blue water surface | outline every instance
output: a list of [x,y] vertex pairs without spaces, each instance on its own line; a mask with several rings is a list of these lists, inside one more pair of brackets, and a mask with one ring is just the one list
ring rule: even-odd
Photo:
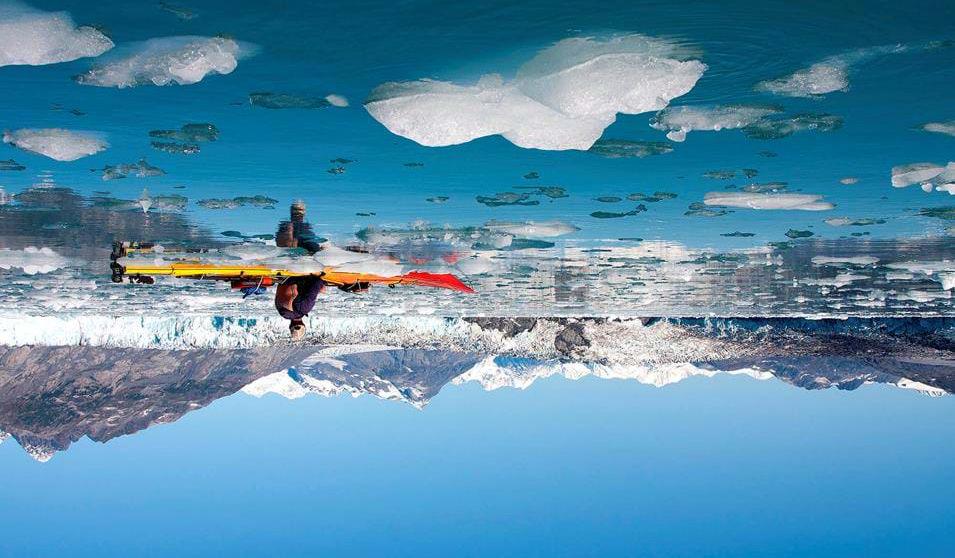
[[[38,67],[0,68],[0,120],[6,128],[58,126],[106,132],[111,149],[73,163],[60,163],[3,147],[5,154],[29,166],[25,173],[4,173],[3,186],[14,192],[30,186],[39,170],[51,170],[57,183],[85,192],[107,189],[120,198],[135,199],[146,186],[153,195],[175,193],[190,197],[189,215],[216,230],[269,233],[290,200],[305,199],[323,235],[343,239],[364,225],[401,226],[420,219],[439,224],[479,224],[488,220],[565,219],[582,228],[570,240],[630,237],[674,241],[697,247],[739,248],[783,239],[788,228],[813,229],[818,236],[835,238],[848,232],[821,222],[832,216],[888,218],[888,224],[867,228],[873,237],[889,238],[938,233],[944,223],[915,214],[920,207],[946,205],[948,194],[890,188],[890,167],[918,161],[948,162],[955,139],[917,130],[923,122],[952,120],[951,90],[955,82],[955,48],[943,47],[876,58],[851,69],[849,90],[811,99],[780,97],[753,91],[756,82],[786,75],[833,55],[879,45],[916,45],[953,39],[953,5],[935,2],[761,2],[616,2],[603,4],[534,2],[433,3],[425,2],[272,3],[195,1],[185,6],[198,16],[184,22],[151,3],[41,2],[36,8],[69,11],[77,22],[100,25],[118,45],[160,36],[224,34],[257,45],[260,51],[227,76],[209,76],[197,85],[118,89],[79,86],[69,78],[88,69],[90,60]],[[668,37],[700,50],[709,68],[693,90],[672,104],[775,103],[792,113],[831,113],[845,118],[842,129],[829,133],[802,132],[779,140],[753,140],[736,131],[693,133],[671,153],[640,159],[604,159],[585,152],[555,152],[519,148],[497,136],[445,148],[428,148],[394,135],[369,116],[360,104],[374,87],[385,82],[428,77],[473,84],[482,74],[497,72],[507,77],[537,52],[563,38],[623,33]],[[727,184],[701,177],[707,170],[758,168],[760,181],[788,181],[791,190],[824,195],[838,207],[831,212],[741,211],[716,219],[682,216],[688,205]],[[149,148],[148,130],[174,128],[187,122],[212,122],[222,130],[221,138],[193,157],[160,153]],[[348,109],[272,110],[250,107],[247,94],[257,91],[346,96],[352,104]],[[530,184],[563,185],[571,196],[532,207],[487,208],[473,198]],[[631,219],[593,219],[591,211],[628,209],[595,202],[593,197],[661,190],[680,196]],[[144,157],[169,172],[165,177],[104,182],[88,170]],[[279,199],[276,209],[205,210],[193,204],[201,198],[257,194]],[[647,127],[650,114],[619,116],[603,138],[664,141],[663,133]],[[337,156],[356,160],[342,176],[325,172]],[[718,234],[738,230],[759,233],[755,238],[726,238]],[[52,103],[82,109],[84,117],[50,109]],[[428,204],[426,197],[449,195],[447,204]],[[860,178],[851,188],[837,182],[845,175]],[[541,173],[538,181],[522,179],[530,170]],[[774,159],[757,155],[766,149],[779,154]]]

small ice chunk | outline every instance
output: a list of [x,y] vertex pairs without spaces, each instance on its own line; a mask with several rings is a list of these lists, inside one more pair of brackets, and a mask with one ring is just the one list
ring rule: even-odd
[[178,129],[158,130],[153,130],[149,132],[149,137],[178,141],[176,142],[191,143],[213,141],[217,140],[219,136],[219,130],[214,124],[208,123],[187,123]]
[[249,101],[252,106],[269,109],[319,109],[333,106],[338,107],[348,107],[348,101],[344,97],[332,94],[322,97],[284,93],[262,92],[254,92],[249,94]]
[[813,264],[820,265],[855,265],[864,266],[873,265],[879,261],[878,258],[870,256],[854,256],[840,257],[816,256],[811,259]]
[[709,192],[704,195],[704,205],[709,206],[732,207],[762,210],[790,210],[821,211],[834,209],[834,205],[823,200],[823,196],[812,194],[729,192]]
[[81,58],[98,56],[114,47],[114,43],[100,31],[92,27],[84,26],[77,27],[67,12],[46,12],[35,9],[19,2],[9,0],[0,3],[0,67],[11,65],[44,65],[71,61]]
[[344,96],[336,94],[330,94],[325,97],[325,100],[332,106],[342,108],[349,106],[349,101]]
[[755,139],[780,139],[801,131],[809,131],[830,132],[841,128],[843,121],[841,117],[829,114],[803,113],[790,117],[761,119],[745,127],[744,132],[746,136]]
[[95,65],[88,71],[75,77],[76,82],[85,85],[122,88],[149,85],[163,86],[173,84],[186,85],[198,83],[209,74],[228,74],[235,70],[240,59],[254,54],[256,47],[223,37],[176,36],[152,39],[123,48],[123,53],[113,56],[111,60]]
[[928,132],[939,133],[951,136],[955,136],[955,120],[944,122],[931,122],[923,125],[922,129]]
[[615,159],[620,158],[642,158],[654,155],[666,154],[673,151],[672,145],[666,142],[640,141],[636,141],[616,139],[598,139],[591,147],[588,151],[602,157]]
[[844,177],[839,180],[840,184],[847,185],[853,185],[857,183],[858,183],[859,179],[856,177]]
[[539,200],[530,200],[530,194],[509,192],[498,193],[493,196],[476,196],[476,201],[489,207],[512,206],[531,206],[540,205]]
[[197,17],[197,14],[187,8],[174,4],[168,3],[164,1],[160,1],[158,5],[160,9],[173,15],[182,21],[189,21]]
[[5,132],[3,136],[4,143],[9,143],[23,150],[42,155],[58,161],[73,161],[105,150],[108,146],[99,133],[67,130],[55,128],[47,129],[22,129]]
[[548,238],[566,235],[580,230],[579,228],[569,223],[557,220],[551,221],[538,221],[514,222],[490,221],[485,224],[485,228],[495,232],[500,232],[512,235],[517,237],[532,238]]
[[756,85],[756,90],[780,95],[796,97],[808,97],[826,94],[837,91],[845,91],[848,87],[848,65],[835,61],[816,63],[807,68],[799,70],[787,76],[772,80],[762,81]]
[[920,162],[896,166],[891,169],[891,182],[893,187],[902,188],[918,183],[922,183],[932,179],[941,174],[946,168],[934,163],[926,162]]
[[256,195],[252,196],[241,196],[229,199],[227,198],[213,198],[198,200],[198,205],[207,209],[234,209],[239,207],[250,206],[268,209],[273,209],[275,205],[278,201],[263,195]]
[[26,169],[25,166],[12,159],[8,159],[6,160],[0,160],[0,171],[22,171]]
[[840,217],[838,218],[829,218],[824,221],[828,225],[836,227],[851,226],[868,226],[887,223],[885,219],[877,218],[859,218],[855,219],[846,217]]
[[565,39],[542,51],[518,70],[516,78],[508,83],[495,74],[485,75],[474,85],[467,86],[430,80],[383,84],[374,90],[365,104],[365,109],[391,132],[426,146],[445,146],[463,143],[485,136],[500,135],[520,147],[550,150],[589,149],[607,127],[615,121],[617,113],[634,114],[663,109],[672,99],[690,92],[706,68],[702,62],[690,59],[692,53],[671,41],[636,35],[624,35],[603,40],[590,37]]
[[719,105],[717,106],[684,106],[667,108],[659,112],[650,122],[650,126],[655,129],[667,132],[667,138],[675,142],[681,142],[685,140],[686,134],[692,131],[718,131],[726,129],[739,129],[750,125],[767,116],[782,111],[777,107],[773,107],[749,105]]
[[247,242],[228,246],[222,249],[221,252],[227,255],[244,261],[259,260],[265,260],[278,257],[287,252],[284,249],[259,242]]

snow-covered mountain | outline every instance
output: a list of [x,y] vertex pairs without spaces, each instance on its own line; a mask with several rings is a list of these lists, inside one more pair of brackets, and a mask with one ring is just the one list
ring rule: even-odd
[[[313,320],[319,328],[312,342],[340,340],[340,344],[276,344],[255,348],[177,350],[107,346],[38,346],[0,347],[0,431],[10,433],[34,458],[45,461],[83,436],[100,442],[178,419],[185,414],[238,391],[261,397],[271,392],[288,398],[366,394],[423,408],[444,386],[474,382],[486,389],[527,388],[539,379],[552,377],[616,379],[663,387],[691,378],[733,373],[763,380],[775,378],[803,389],[837,388],[849,391],[868,384],[888,384],[934,396],[955,392],[955,349],[950,322],[943,320],[876,321],[746,320],[631,320],[538,318],[387,320]],[[252,343],[259,324],[224,320],[206,325],[208,333],[240,331]],[[166,339],[208,342],[193,332],[168,330]],[[88,341],[126,339],[120,331],[82,337]]]

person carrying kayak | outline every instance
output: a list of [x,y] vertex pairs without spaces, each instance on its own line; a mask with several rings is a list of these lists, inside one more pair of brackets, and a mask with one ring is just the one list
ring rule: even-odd
[[[290,277],[276,287],[275,306],[279,314],[290,321],[289,326],[291,340],[296,341],[303,339],[306,329],[303,319],[314,307],[318,295],[324,290],[326,285],[318,273],[299,277]],[[311,225],[305,221],[305,206],[303,202],[297,201],[290,206],[290,221],[280,224],[276,240],[276,246],[289,248],[296,247],[305,249],[310,255],[322,250],[319,240],[312,232]],[[369,288],[369,282],[357,282],[352,284],[337,286],[340,290],[350,293],[365,293]]]

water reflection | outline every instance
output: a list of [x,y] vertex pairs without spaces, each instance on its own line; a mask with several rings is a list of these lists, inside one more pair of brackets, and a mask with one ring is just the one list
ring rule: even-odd
[[[340,239],[350,254],[422,270],[459,275],[484,296],[463,296],[433,289],[418,290],[413,297],[397,298],[381,290],[361,298],[329,297],[322,302],[327,314],[431,314],[438,306],[448,316],[490,315],[769,316],[861,315],[866,316],[943,316],[951,314],[955,263],[955,243],[943,236],[870,240],[863,236],[824,240],[804,239],[728,251],[689,247],[672,241],[631,238],[597,241],[565,239],[576,228],[563,222],[488,222],[479,226],[443,227],[419,223],[407,228],[361,228],[352,237]],[[88,283],[106,284],[105,259],[113,240],[142,240],[170,245],[199,246],[212,252],[227,245],[221,238],[193,224],[185,214],[166,211],[154,204],[144,213],[137,204],[102,196],[85,198],[68,189],[43,183],[13,196],[13,202],[0,207],[0,249],[20,250],[32,246],[50,247],[65,256],[77,258],[68,269],[30,280],[31,284],[49,283],[58,290],[55,307],[7,283],[0,287],[0,306],[11,309],[30,306],[42,314],[66,307],[93,312],[120,300],[128,312],[178,313],[184,310],[222,315],[268,315],[268,306],[261,301],[223,298],[217,285],[199,282],[188,285],[161,282],[153,287],[88,289]],[[275,235],[248,235],[237,230],[223,233],[241,240],[251,254],[268,242],[309,253],[330,245],[305,220],[304,205],[295,203],[289,219],[279,223]],[[338,250],[324,258],[342,258]]]

